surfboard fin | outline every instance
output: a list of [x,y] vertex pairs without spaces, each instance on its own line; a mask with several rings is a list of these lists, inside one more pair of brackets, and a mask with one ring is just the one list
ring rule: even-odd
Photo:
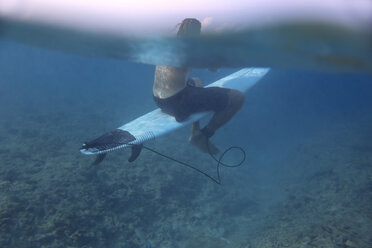
[[133,145],[131,149],[131,155],[129,159],[128,158],[128,162],[132,162],[136,160],[140,154],[142,150],[143,146],[144,145],[140,144],[138,145]]
[[102,153],[98,155],[97,156],[95,160],[92,164],[93,165],[97,165],[103,161],[107,154],[108,153]]

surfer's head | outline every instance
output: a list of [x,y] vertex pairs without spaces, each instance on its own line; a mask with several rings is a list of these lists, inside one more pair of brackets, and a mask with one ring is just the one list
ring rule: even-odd
[[194,18],[187,18],[183,20],[179,27],[177,34],[178,37],[195,37],[200,35],[201,29],[201,22]]

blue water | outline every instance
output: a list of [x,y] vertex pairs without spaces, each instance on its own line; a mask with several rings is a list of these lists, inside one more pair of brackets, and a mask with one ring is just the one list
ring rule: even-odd
[[[80,154],[79,149],[82,143],[117,127],[155,108],[152,97],[153,66],[114,60],[85,58],[8,42],[0,41],[0,247],[146,247],[150,242],[152,247],[372,247],[372,114],[372,74],[338,73],[273,69],[260,83],[247,93],[245,105],[231,121],[211,139],[221,150],[233,145],[244,147],[248,158],[242,167],[231,169],[221,168],[222,186],[218,185],[193,171],[146,151],[133,163],[129,164],[127,150],[111,153],[99,166],[90,166],[93,158]],[[215,164],[209,157],[188,144],[189,126],[150,143],[151,147],[166,154],[188,162],[215,176]],[[222,69],[215,73],[204,70],[194,70],[191,75],[200,77],[206,85],[236,69]],[[240,154],[231,154],[225,159],[232,160]]]

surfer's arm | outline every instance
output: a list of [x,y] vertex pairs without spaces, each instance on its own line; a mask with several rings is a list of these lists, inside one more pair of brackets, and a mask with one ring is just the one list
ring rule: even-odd
[[189,78],[187,83],[193,85],[191,86],[199,87],[203,87],[203,84],[200,78],[192,77],[193,78]]

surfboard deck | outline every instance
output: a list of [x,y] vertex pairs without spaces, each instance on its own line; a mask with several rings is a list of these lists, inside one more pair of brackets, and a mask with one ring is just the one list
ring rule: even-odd
[[[182,127],[190,124],[210,114],[212,112],[202,112],[191,115],[188,119],[183,122],[177,122],[174,117],[164,113],[158,108],[130,122],[119,127],[113,131],[107,133],[89,142],[84,143],[80,151],[86,155],[97,155],[125,148],[135,148],[131,153],[140,153],[139,146],[145,142],[178,129]],[[262,78],[267,74],[270,69],[268,68],[244,68],[221,79],[206,86],[207,87],[221,87],[234,89],[245,92],[252,87]],[[102,156],[99,162],[104,158]]]

